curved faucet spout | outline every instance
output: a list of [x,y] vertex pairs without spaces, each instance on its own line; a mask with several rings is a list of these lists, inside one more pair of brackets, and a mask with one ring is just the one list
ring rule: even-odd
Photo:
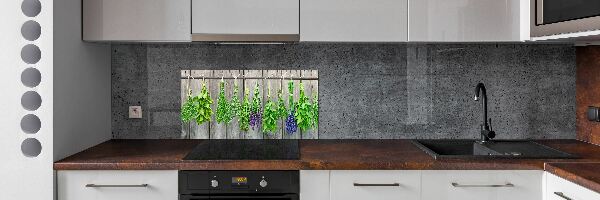
[[481,125],[481,136],[482,142],[484,142],[495,137],[495,132],[490,129],[490,125],[488,123],[487,110],[487,97],[485,85],[482,83],[478,83],[475,90],[475,95],[473,100],[478,101],[483,98],[482,102],[483,114],[483,122]]

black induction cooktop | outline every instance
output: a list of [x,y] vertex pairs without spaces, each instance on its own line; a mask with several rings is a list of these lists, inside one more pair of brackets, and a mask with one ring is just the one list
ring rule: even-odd
[[184,157],[183,160],[298,160],[300,156],[299,149],[299,140],[250,140],[228,139],[230,140],[207,140],[203,141]]

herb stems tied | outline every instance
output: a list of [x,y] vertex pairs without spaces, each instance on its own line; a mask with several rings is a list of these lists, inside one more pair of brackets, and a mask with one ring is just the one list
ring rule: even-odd
[[295,114],[295,109],[293,97],[294,91],[294,86],[293,81],[290,80],[288,83],[289,99],[289,111],[288,116],[286,120],[286,132],[291,135],[297,131],[298,125],[296,121]]

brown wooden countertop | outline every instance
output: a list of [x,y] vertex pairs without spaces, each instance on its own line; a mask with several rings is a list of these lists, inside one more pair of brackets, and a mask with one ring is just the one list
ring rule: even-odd
[[582,157],[580,159],[485,159],[477,160],[471,159],[435,160],[413,144],[408,140],[300,140],[300,160],[269,161],[253,160],[221,160],[199,161],[186,161],[181,159],[202,140],[110,140],[54,163],[54,170],[304,170],[308,169],[319,170],[417,170],[492,170],[509,169],[542,170],[546,162],[600,162],[600,146],[574,140],[541,140],[536,142]]
[[545,170],[560,177],[587,188],[596,192],[600,193],[600,172],[597,171],[600,169],[600,162],[583,163],[569,162],[563,163],[546,163]]

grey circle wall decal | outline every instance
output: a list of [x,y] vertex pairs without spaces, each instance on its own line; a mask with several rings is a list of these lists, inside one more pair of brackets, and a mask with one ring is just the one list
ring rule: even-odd
[[34,17],[38,15],[41,11],[41,4],[39,0],[23,0],[22,4],[21,5],[21,9],[24,15],[28,16],[29,17]]
[[41,27],[39,23],[35,21],[31,20],[29,20],[22,25],[21,29],[21,33],[23,37],[27,40],[32,41],[36,40],[40,37],[41,33]]
[[28,138],[24,140],[21,145],[21,150],[24,155],[28,157],[37,157],[41,152],[42,148],[41,144],[37,139],[33,138]]
[[36,92],[32,91],[28,91],[24,93],[21,99],[21,103],[24,109],[31,111],[37,110],[41,105],[42,101],[41,96]]
[[38,132],[41,128],[41,120],[36,115],[30,114],[26,114],[21,120],[20,124],[23,131],[28,134],[34,134]]
[[23,84],[24,85],[28,87],[35,87],[39,85],[41,81],[41,74],[39,70],[34,68],[28,68],[24,70],[21,75],[21,81]]
[[28,44],[23,47],[21,51],[21,57],[24,62],[28,64],[34,64],[38,62],[41,58],[41,53],[40,49],[36,45],[30,44]]

